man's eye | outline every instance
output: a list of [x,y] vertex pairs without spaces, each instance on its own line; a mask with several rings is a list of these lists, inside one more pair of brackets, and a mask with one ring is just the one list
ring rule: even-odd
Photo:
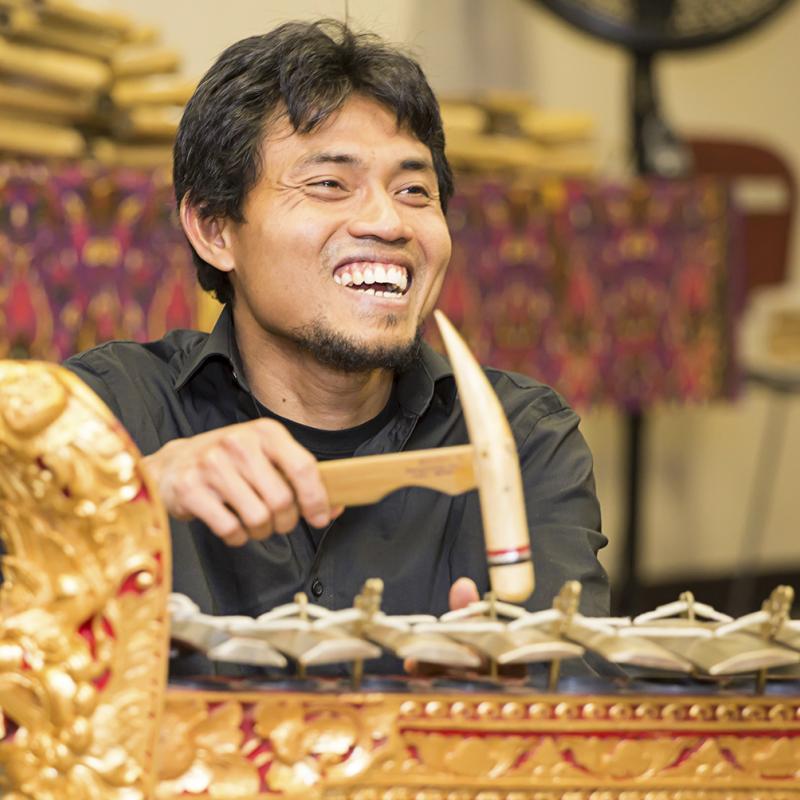
[[427,198],[431,198],[431,194],[425,186],[421,185],[412,185],[405,187],[401,190],[401,194],[414,195]]
[[316,181],[310,184],[311,186],[319,188],[328,189],[341,189],[343,188],[342,184],[338,181],[333,179],[323,179],[325,180]]

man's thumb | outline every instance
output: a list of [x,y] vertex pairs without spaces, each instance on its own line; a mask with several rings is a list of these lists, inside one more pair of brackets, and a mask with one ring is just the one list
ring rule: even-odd
[[471,603],[479,601],[480,598],[476,584],[471,578],[461,577],[454,582],[449,591],[449,604],[450,610],[457,610],[465,607]]

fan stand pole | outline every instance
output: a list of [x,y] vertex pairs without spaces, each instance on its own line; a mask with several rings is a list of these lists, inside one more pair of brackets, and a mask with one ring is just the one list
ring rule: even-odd
[[631,138],[636,172],[639,176],[644,176],[652,172],[652,163],[648,158],[645,144],[646,138],[646,127],[649,121],[660,119],[658,108],[658,101],[653,78],[653,54],[648,52],[634,52],[631,93],[632,106],[631,112]]
[[[620,570],[619,593],[615,603],[616,613],[631,614],[638,610],[636,604],[640,587],[639,572],[639,558],[641,550],[641,505],[646,423],[645,412],[641,409],[627,411],[625,415],[626,439],[626,473],[624,507],[626,511]],[[652,70],[653,61],[652,54],[637,52],[634,57],[631,92],[631,140],[637,175],[643,176],[649,173],[647,155],[645,149],[645,126],[648,119],[657,118],[657,103]]]
[[645,415],[641,410],[626,411],[625,419],[626,441],[625,490],[625,527],[622,547],[619,592],[615,605],[617,614],[628,615],[639,612],[636,602],[640,586],[639,573],[639,559],[641,548],[641,504],[642,486],[641,475],[644,458],[644,438],[646,422]]

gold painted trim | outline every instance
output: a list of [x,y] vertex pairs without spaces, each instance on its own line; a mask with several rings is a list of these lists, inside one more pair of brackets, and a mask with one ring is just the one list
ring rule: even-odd
[[[550,694],[413,694],[256,692],[247,694],[170,689],[167,698],[167,715],[194,720],[195,728],[183,726],[185,741],[191,741],[195,729],[207,736],[211,725],[216,735],[236,744],[239,774],[249,772],[250,797],[290,797],[314,790],[314,797],[363,797],[427,796],[449,797],[458,789],[469,796],[526,797],[557,788],[568,797],[614,797],[623,792],[668,792],[663,797],[691,797],[686,791],[740,793],[779,797],[795,791],[800,770],[800,713],[797,699],[684,697],[616,696],[581,697]],[[219,775],[200,751],[186,763],[185,775],[203,773],[215,781]],[[187,788],[180,778],[159,786],[158,798],[176,797]],[[176,743],[165,740],[161,750],[169,753]],[[596,795],[601,786],[609,795]]]

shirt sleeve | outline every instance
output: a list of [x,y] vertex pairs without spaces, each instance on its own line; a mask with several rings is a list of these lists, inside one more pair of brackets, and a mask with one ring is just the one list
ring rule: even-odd
[[78,377],[107,405],[114,415],[124,423],[122,412],[117,398],[103,377],[79,357],[75,356],[66,360],[63,365]]
[[[159,382],[138,349],[120,354],[119,347],[126,347],[127,343],[110,343],[67,359],[63,365],[88,385],[108,407],[126,429],[142,454],[147,455],[156,451],[165,442],[164,432],[157,429],[154,420],[165,416],[164,405],[167,401],[163,392],[159,392]],[[166,438],[175,438],[176,431]]]
[[536,582],[535,591],[525,605],[533,610],[551,607],[553,599],[567,580],[578,580],[582,586],[580,609],[585,615],[602,616],[609,613],[610,600],[608,577],[597,556],[598,552],[608,541],[601,531],[601,513],[595,489],[592,455],[579,429],[579,417],[572,409],[564,406],[536,419],[520,446],[520,461]]

